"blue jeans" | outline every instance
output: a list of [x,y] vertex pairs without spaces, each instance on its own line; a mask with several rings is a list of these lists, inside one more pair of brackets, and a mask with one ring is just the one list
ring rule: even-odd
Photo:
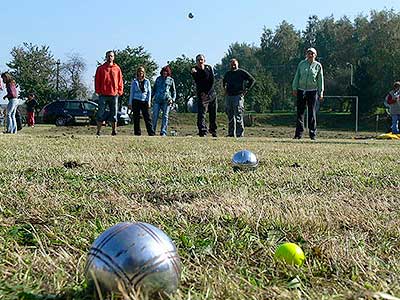
[[159,116],[160,110],[162,111],[162,122],[161,126],[160,135],[167,135],[168,119],[169,112],[171,107],[168,101],[163,101],[161,102],[156,100],[153,104],[153,124],[152,124],[154,133],[156,130],[157,124]]
[[228,137],[244,137],[244,97],[241,95],[236,95],[234,96],[226,96],[226,111],[228,118]]
[[15,99],[9,99],[9,101],[7,107],[7,132],[10,133],[16,133],[17,131],[16,112],[18,105],[18,99],[14,98]]
[[[118,96],[107,96],[101,95],[99,96],[98,105],[98,109],[96,117],[96,120],[99,122],[108,121],[117,122],[118,100]],[[109,110],[110,111],[106,113],[106,105],[108,106]]]
[[399,124],[400,122],[400,114],[395,114],[391,116],[392,120],[392,133],[395,134],[399,134],[400,132]]

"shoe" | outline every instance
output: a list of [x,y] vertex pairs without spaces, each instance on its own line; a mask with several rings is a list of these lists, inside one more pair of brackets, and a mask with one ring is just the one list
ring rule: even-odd
[[213,132],[211,133],[212,137],[217,137],[217,133],[215,132]]
[[207,135],[207,133],[199,133],[199,137],[206,137]]
[[317,139],[315,138],[317,137],[313,136],[309,138],[314,141]]
[[96,136],[100,136],[101,135],[100,131],[97,131],[96,134]]
[[294,136],[293,140],[294,139],[301,139],[303,137],[299,136]]
[[114,136],[118,135],[117,134],[117,132],[116,131],[112,131],[111,135]]

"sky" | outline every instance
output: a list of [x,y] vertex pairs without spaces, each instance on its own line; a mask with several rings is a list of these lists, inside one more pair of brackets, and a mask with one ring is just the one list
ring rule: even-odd
[[[397,13],[400,9],[400,0],[350,0],[312,1],[284,0],[275,1],[263,0],[205,0],[201,1],[185,0],[149,0],[145,1],[125,0],[19,0],[12,4],[8,1],[3,3],[1,7],[3,29],[0,35],[0,72],[7,71],[6,63],[11,60],[10,52],[13,47],[21,45],[25,42],[41,45],[47,45],[55,58],[65,62],[70,54],[79,54],[88,66],[83,79],[92,87],[97,61],[102,61],[107,50],[114,49],[124,49],[128,45],[132,47],[143,45],[160,67],[183,54],[193,58],[199,53],[205,54],[207,62],[212,65],[219,63],[230,45],[235,42],[244,42],[256,45],[260,45],[260,38],[264,27],[274,29],[284,20],[294,25],[296,29],[303,30],[309,16],[316,15],[321,19],[332,15],[336,19],[346,16],[352,20],[359,15],[369,15],[370,10],[394,9]],[[189,11],[193,13],[194,19],[188,19]]]

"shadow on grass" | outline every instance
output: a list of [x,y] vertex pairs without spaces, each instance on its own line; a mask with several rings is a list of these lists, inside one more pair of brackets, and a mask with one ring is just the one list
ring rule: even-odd
[[11,299],[26,300],[87,300],[94,299],[93,295],[93,291],[85,288],[75,289],[71,289],[57,295],[47,294],[40,294],[40,292],[29,291],[26,287],[22,286],[9,286],[3,283],[0,287],[0,299],[8,299],[13,300]]

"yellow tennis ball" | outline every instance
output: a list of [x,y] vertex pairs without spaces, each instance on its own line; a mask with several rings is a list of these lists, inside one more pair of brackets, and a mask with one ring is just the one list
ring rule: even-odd
[[284,243],[278,247],[274,255],[275,259],[284,261],[289,264],[294,265],[300,266],[304,263],[305,257],[304,253],[301,248],[297,245],[293,243]]

